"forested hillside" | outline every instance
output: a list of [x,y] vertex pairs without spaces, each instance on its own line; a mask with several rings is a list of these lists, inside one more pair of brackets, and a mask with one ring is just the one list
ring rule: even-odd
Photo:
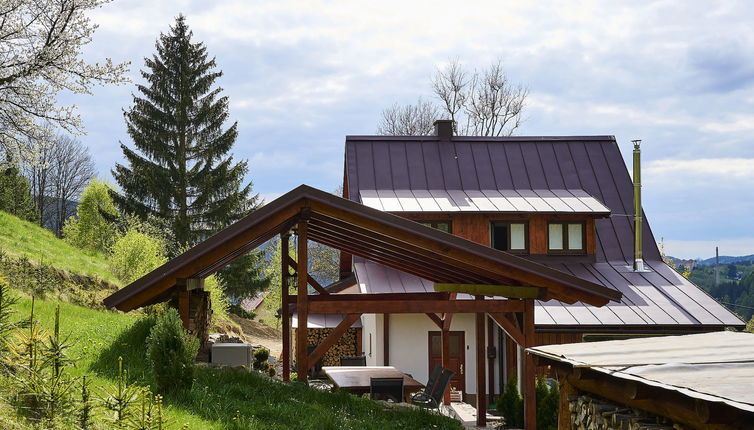
[[754,264],[750,261],[737,264],[720,264],[719,273],[720,282],[716,286],[715,265],[698,265],[691,271],[689,279],[696,284],[711,294],[714,298],[739,315],[746,321],[750,320],[754,314]]

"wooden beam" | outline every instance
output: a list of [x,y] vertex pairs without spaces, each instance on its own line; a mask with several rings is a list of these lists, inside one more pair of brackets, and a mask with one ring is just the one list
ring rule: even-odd
[[359,320],[360,314],[350,314],[343,317],[343,319],[322,342],[312,352],[308,357],[309,369],[340,339],[347,329],[351,327],[355,321]]
[[442,330],[449,331],[452,323],[453,316],[453,312],[448,312],[443,315],[442,324]]
[[[450,351],[449,330],[444,328],[441,331],[441,356],[442,366],[445,368],[450,368]],[[450,385],[449,383],[443,395],[443,403],[446,405],[450,405]],[[460,378],[464,378],[464,375],[459,375]]]
[[390,351],[389,346],[390,342],[389,338],[390,332],[390,314],[386,312],[383,316],[383,360],[384,366],[389,366],[390,360]]
[[309,309],[308,300],[307,275],[308,271],[307,264],[308,260],[307,241],[307,220],[304,219],[299,222],[297,230],[298,237],[297,270],[297,328],[296,345],[297,367],[297,375],[298,381],[307,382],[308,377],[307,373],[309,368],[308,361],[308,317]]
[[[291,334],[290,330],[291,322],[291,318],[290,307],[283,303],[281,312],[282,326],[282,357],[283,361],[282,366],[282,376],[284,382],[290,382],[290,370]],[[289,236],[287,232],[280,235],[281,245],[281,287],[282,297],[288,297],[289,291],[289,285],[290,275],[288,257],[289,259]]]
[[[392,297],[386,300],[381,298],[370,297],[341,300],[341,294],[334,294],[329,296],[319,295],[308,296],[309,313],[326,314],[364,313],[462,313],[519,312],[523,307],[523,302],[516,300],[483,300],[479,301],[471,300],[402,300],[398,297]],[[361,296],[380,296],[384,294],[365,294]]]
[[[536,393],[535,389],[536,379],[536,370],[533,355],[524,351],[524,379],[523,383],[524,391],[524,408],[525,430],[536,430]],[[526,348],[536,346],[534,312],[534,299],[523,300],[525,308],[523,314],[523,329]]]
[[[307,279],[307,283],[313,287],[317,291],[321,294],[326,295],[331,293],[325,289],[321,284],[308,273],[306,275]],[[298,264],[293,258],[289,258],[289,263],[290,267],[296,270],[298,266]]]
[[525,346],[526,342],[523,334],[516,326],[513,321],[507,318],[506,314],[502,313],[489,313],[489,315],[506,333],[510,337],[520,346]]
[[[494,370],[495,358],[488,355],[487,359],[488,361],[487,371],[488,377],[488,404],[492,402],[495,391],[495,372]],[[488,349],[494,348],[495,338],[495,325],[494,321],[490,318],[485,318],[487,325],[487,335]]]
[[[486,344],[485,335],[485,313],[475,313],[476,320],[475,324],[476,338],[476,402],[477,416],[476,423],[477,427],[486,427],[487,398],[486,394],[485,349]],[[483,300],[483,298],[477,296],[477,300]]]
[[541,288],[529,286],[501,285],[467,284],[451,283],[434,283],[434,287],[435,291],[442,292],[464,293],[472,295],[495,296],[517,299],[540,299],[544,298],[546,294],[546,290]]
[[438,327],[438,328],[442,329],[443,327],[443,321],[437,314],[433,313],[425,313]]

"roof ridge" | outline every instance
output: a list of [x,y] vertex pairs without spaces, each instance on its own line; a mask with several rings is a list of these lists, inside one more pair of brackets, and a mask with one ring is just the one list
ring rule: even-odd
[[[577,135],[575,136],[512,136],[500,137],[478,136],[454,136],[449,143],[460,142],[479,142],[494,143],[517,142],[530,142],[575,141],[579,141],[583,142],[594,141],[616,141],[615,135],[592,135],[582,136]],[[439,142],[438,136],[396,136],[374,135],[346,135],[346,141],[428,141]]]

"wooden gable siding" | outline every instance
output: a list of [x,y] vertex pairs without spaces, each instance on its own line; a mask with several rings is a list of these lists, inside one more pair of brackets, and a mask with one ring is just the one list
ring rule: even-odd
[[417,221],[434,221],[447,220],[451,222],[452,234],[486,246],[490,246],[491,237],[490,226],[493,221],[528,221],[529,253],[539,255],[548,254],[547,244],[548,226],[548,221],[582,221],[586,223],[585,230],[587,254],[591,255],[596,254],[595,219],[577,215],[505,214],[473,213],[415,213],[397,212],[393,214]]

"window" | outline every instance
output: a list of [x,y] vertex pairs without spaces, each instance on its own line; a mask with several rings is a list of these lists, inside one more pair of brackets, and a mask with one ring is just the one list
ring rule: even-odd
[[524,222],[494,221],[491,225],[491,246],[496,249],[508,252],[517,253],[528,253],[528,224]]
[[421,224],[443,231],[447,233],[452,233],[451,228],[451,221],[416,221]]
[[585,222],[571,223],[563,222],[561,223],[549,223],[548,228],[548,248],[551,253],[567,253],[572,254],[577,253],[582,255],[585,251]]

